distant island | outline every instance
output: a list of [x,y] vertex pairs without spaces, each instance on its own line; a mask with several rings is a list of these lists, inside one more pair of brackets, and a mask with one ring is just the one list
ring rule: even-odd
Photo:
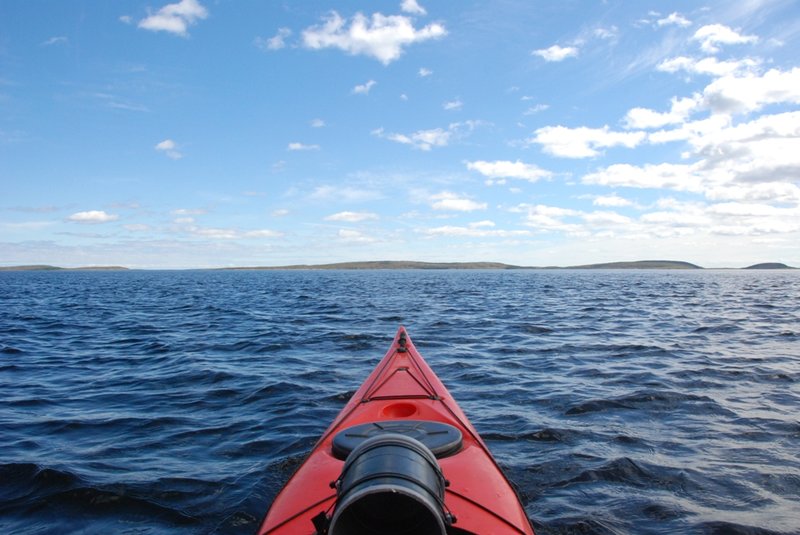
[[0,271],[125,271],[129,269],[121,266],[90,266],[71,268],[66,268],[49,265],[22,265],[18,266],[14,266],[4,267],[0,266]]
[[[701,266],[683,261],[659,260],[646,260],[642,261],[616,262],[569,266],[553,266],[539,267],[514,265],[496,262],[431,262],[409,261],[367,261],[318,264],[301,264],[281,266],[262,266],[209,268],[216,271],[221,270],[327,270],[520,270],[565,269],[592,270],[591,269],[624,270],[694,270],[705,269]],[[0,271],[126,271],[130,268],[119,266],[91,266],[68,268],[49,265],[21,265],[15,266],[0,267]],[[772,262],[755,264],[742,269],[757,270],[780,269],[796,269],[785,264]]]
[[574,266],[569,269],[704,269],[701,267],[691,263],[680,261],[653,260],[650,261],[616,262]]
[[749,266],[743,269],[759,270],[782,269],[796,269],[792,267],[782,263],[760,263]]

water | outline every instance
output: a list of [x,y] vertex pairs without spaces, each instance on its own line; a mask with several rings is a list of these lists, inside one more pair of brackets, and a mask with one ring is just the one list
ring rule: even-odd
[[107,533],[140,534],[251,533],[279,489],[335,415],[387,349],[399,324],[405,324],[418,348],[451,391],[516,485],[539,535],[586,533],[797,534],[800,524],[800,273],[788,271],[564,271],[228,272],[0,272],[0,532],[19,534]]

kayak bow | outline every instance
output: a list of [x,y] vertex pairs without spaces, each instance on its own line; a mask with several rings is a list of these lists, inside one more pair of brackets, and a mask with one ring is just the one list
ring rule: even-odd
[[258,535],[389,535],[393,534],[434,535],[533,535],[533,529],[516,493],[479,435],[445,387],[416,350],[405,329],[400,327],[388,352],[324,433],[306,459],[275,498],[258,531]]

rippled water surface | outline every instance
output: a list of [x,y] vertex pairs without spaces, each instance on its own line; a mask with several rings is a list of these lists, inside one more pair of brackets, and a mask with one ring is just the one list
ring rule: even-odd
[[0,532],[24,534],[75,533],[251,533],[284,481],[387,349],[399,324],[406,326],[417,347],[462,406],[515,484],[539,534],[591,533],[797,534],[800,524],[800,273],[789,271],[577,271],[133,272],[0,272]]

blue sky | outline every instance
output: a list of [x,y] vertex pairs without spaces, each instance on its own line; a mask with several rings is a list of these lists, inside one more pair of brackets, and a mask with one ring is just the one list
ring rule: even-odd
[[389,1],[311,2],[224,0],[71,1],[9,0],[0,3],[0,265],[44,263],[66,266],[112,264],[138,268],[222,267],[371,260],[495,261],[538,266],[646,259],[686,260],[708,267],[735,267],[768,260],[800,266],[800,3],[786,0],[652,2],[644,1]]

